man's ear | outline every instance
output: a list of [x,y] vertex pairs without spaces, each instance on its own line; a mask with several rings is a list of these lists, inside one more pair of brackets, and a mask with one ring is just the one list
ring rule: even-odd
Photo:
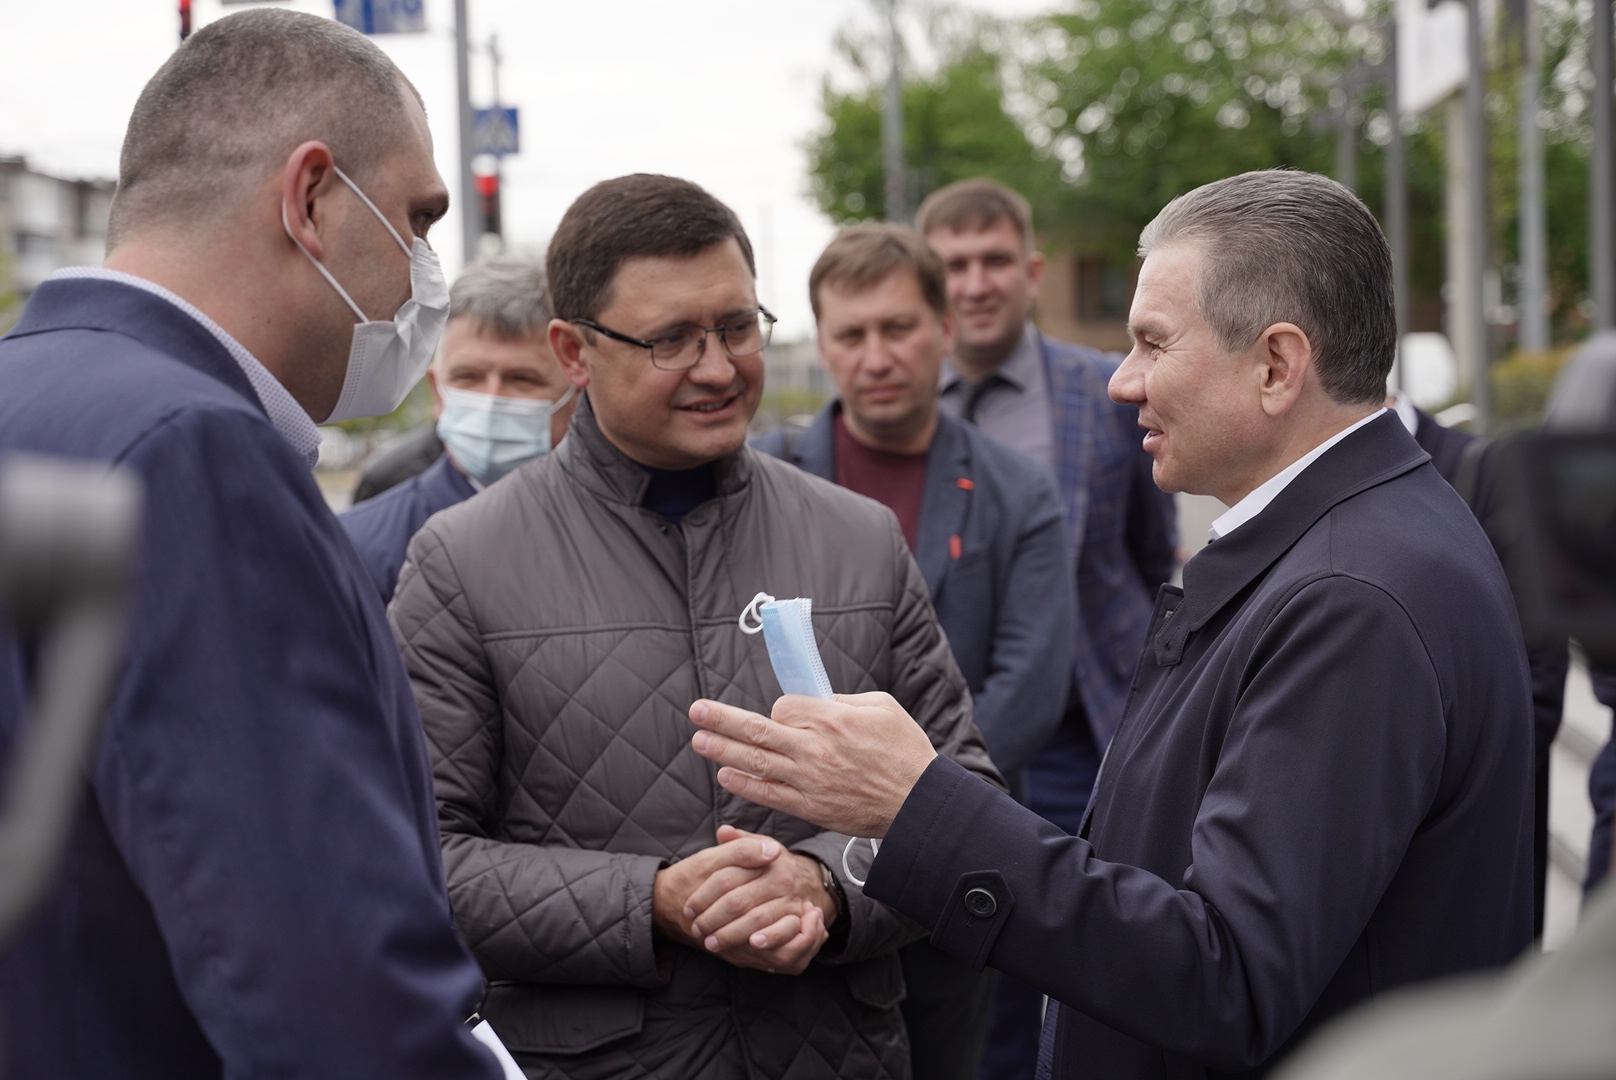
[[1028,254],[1027,275],[1031,293],[1036,299],[1047,265],[1046,258],[1042,252],[1035,250]]
[[321,238],[329,218],[321,204],[321,199],[340,183],[335,173],[334,158],[326,145],[318,141],[310,141],[298,146],[289,156],[283,169],[281,187],[282,205],[288,231],[314,259],[324,261],[325,255]]
[[944,357],[951,357],[956,343],[956,334],[957,326],[952,306],[948,306],[943,313],[941,317],[942,344]]
[[583,357],[583,350],[587,343],[584,337],[585,329],[561,319],[551,319],[547,328],[549,347],[563,374],[576,388],[583,389],[589,385],[590,375],[587,364]]
[[426,377],[432,394],[433,404],[433,417],[434,421],[441,417],[443,406],[443,399],[438,377],[438,368],[439,360],[435,357],[433,361],[428,367]]
[[1267,328],[1259,337],[1255,347],[1259,355],[1260,399],[1264,412],[1271,417],[1278,417],[1289,411],[1300,398],[1312,373],[1313,349],[1305,332],[1292,323],[1276,323]]

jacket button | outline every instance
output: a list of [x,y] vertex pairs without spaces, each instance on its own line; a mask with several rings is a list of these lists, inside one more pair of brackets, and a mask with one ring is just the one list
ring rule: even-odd
[[971,915],[980,918],[990,918],[995,914],[997,907],[996,899],[988,890],[981,888],[973,888],[964,895],[964,906]]
[[687,515],[686,519],[691,525],[699,527],[705,523],[706,519],[706,514],[700,511],[696,511]]

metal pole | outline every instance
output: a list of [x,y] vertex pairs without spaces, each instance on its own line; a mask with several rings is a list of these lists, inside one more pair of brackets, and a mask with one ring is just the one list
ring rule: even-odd
[[473,118],[469,86],[469,49],[468,0],[455,0],[455,38],[459,128],[458,132],[460,167],[459,195],[463,234],[463,260],[466,265],[475,260],[479,235],[481,231],[479,205],[472,169],[472,134]]
[[1386,220],[1388,240],[1392,258],[1394,299],[1399,347],[1403,336],[1408,331],[1408,255],[1406,151],[1401,115],[1401,101],[1397,70],[1398,60],[1398,37],[1395,10],[1389,22],[1388,96],[1390,125],[1389,138],[1385,156]]
[[891,222],[908,223],[907,192],[904,156],[901,44],[897,20],[897,0],[884,0],[888,25],[889,68],[882,118],[882,130],[886,219]]
[[1357,186],[1357,131],[1350,114],[1351,105],[1349,97],[1343,104],[1337,118],[1336,162],[1335,166],[1336,178],[1340,184],[1354,191]]
[[1594,322],[1596,330],[1616,329],[1616,217],[1613,213],[1613,188],[1616,184],[1613,166],[1612,40],[1613,36],[1611,0],[1594,0],[1590,36],[1590,65],[1594,86],[1591,112],[1593,143],[1590,165],[1590,220],[1591,242],[1590,290],[1595,309]]
[[1487,314],[1485,307],[1485,270],[1488,264],[1489,218],[1486,199],[1488,155],[1485,120],[1485,74],[1482,41],[1482,0],[1467,0],[1467,36],[1468,74],[1464,94],[1464,109],[1468,140],[1465,182],[1467,190],[1467,228],[1472,233],[1471,265],[1464,269],[1463,286],[1468,293],[1471,340],[1476,354],[1470,359],[1473,364],[1472,401],[1477,411],[1475,426],[1478,433],[1487,434],[1491,418],[1491,398],[1489,380],[1491,352]]
[[[500,109],[503,103],[500,84],[501,55],[496,34],[491,34],[488,45],[491,60],[492,74],[493,108]],[[504,230],[503,213],[503,155],[494,155],[495,198],[499,200],[500,248],[503,251],[503,234]]]
[[1519,222],[1520,272],[1518,306],[1519,312],[1519,344],[1526,349],[1546,349],[1551,342],[1545,306],[1547,294],[1546,215],[1544,200],[1544,164],[1542,138],[1538,120],[1541,79],[1541,38],[1535,0],[1523,0],[1521,29],[1523,46],[1519,112]]

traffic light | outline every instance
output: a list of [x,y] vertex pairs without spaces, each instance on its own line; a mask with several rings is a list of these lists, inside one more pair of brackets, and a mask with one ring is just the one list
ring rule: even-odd
[[482,220],[482,234],[502,237],[500,198],[500,177],[496,174],[476,175],[475,184],[480,201]]

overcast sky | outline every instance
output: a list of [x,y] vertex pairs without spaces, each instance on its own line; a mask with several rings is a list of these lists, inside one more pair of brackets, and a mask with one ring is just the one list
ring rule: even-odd
[[[502,98],[521,109],[523,153],[507,162],[504,207],[507,240],[519,245],[542,245],[571,200],[597,180],[640,170],[692,178],[731,205],[743,219],[758,252],[761,299],[782,318],[781,337],[802,337],[812,329],[805,288],[808,270],[832,231],[808,196],[803,142],[819,127],[820,81],[833,66],[832,37],[849,19],[871,20],[873,0],[573,0],[470,0],[472,40],[480,45],[497,32],[503,54]],[[177,43],[178,19],[174,0],[83,0],[31,4],[5,0],[6,32],[0,36],[0,154],[22,154],[47,171],[69,176],[114,177],[125,121],[141,87]],[[440,172],[456,188],[452,0],[426,0],[430,34],[376,38],[423,93],[435,131]],[[459,269],[461,245],[456,214],[432,236],[451,275]],[[963,5],[1006,15],[1045,11],[1054,0],[973,0]],[[487,106],[492,93],[486,56],[473,61],[472,102]],[[198,27],[234,9],[214,0],[194,0]],[[330,0],[285,0],[275,5],[330,15]]]

